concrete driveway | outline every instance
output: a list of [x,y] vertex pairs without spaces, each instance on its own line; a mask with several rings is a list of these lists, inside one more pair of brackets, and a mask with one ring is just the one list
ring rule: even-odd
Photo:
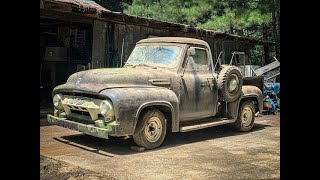
[[130,149],[132,142],[131,140],[123,141],[117,138],[112,138],[108,140],[101,139],[85,135],[78,132],[53,125],[49,125],[45,123],[40,123],[40,154],[51,158],[72,164],[81,168],[103,174],[109,177],[113,177],[117,179],[280,179],[280,117],[273,115],[265,115],[256,119],[256,123],[253,130],[247,133],[240,133],[235,131],[227,125],[184,133],[174,133],[168,134],[162,146],[155,150],[147,150],[143,152],[135,152]]

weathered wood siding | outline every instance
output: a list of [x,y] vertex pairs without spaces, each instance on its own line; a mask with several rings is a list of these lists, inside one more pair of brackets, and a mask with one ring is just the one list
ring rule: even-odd
[[108,39],[106,38],[107,32],[107,23],[102,21],[94,21],[93,30],[93,35],[92,54],[92,68],[98,68],[107,67],[104,65],[107,59],[106,58],[106,45],[108,44],[106,40]]
[[223,52],[221,58],[223,63],[229,63],[232,55],[232,52],[237,51],[242,51],[249,55],[250,49],[250,45],[236,41],[220,39],[205,34],[195,33],[187,33],[183,32],[171,31],[168,29],[159,29],[136,25],[118,23],[110,22],[104,22],[96,20],[94,23],[93,38],[93,68],[106,67],[120,67],[121,61],[121,54],[123,59],[122,65],[125,63],[132,51],[135,45],[139,40],[147,38],[150,36],[170,36],[185,37],[196,38],[204,40],[208,43],[211,49],[214,61],[215,63],[221,50]]

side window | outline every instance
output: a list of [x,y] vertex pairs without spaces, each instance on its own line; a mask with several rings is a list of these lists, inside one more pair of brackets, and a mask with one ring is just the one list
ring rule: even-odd
[[195,55],[193,55],[190,59],[189,57],[187,68],[185,69],[192,71],[208,71],[209,66],[208,63],[208,59],[206,50],[202,48],[195,48]]

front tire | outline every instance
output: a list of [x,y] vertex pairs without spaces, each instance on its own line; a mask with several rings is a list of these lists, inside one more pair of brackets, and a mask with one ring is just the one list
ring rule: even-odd
[[135,131],[133,135],[134,142],[138,145],[143,147],[147,149],[153,149],[159,147],[162,143],[165,137],[166,133],[166,121],[164,115],[158,110],[150,110],[145,113],[142,116],[137,123],[137,125]]
[[255,109],[251,101],[247,101],[243,103],[242,102],[239,112],[238,117],[234,124],[236,129],[239,131],[243,132],[250,131],[252,128],[254,124],[255,118]]

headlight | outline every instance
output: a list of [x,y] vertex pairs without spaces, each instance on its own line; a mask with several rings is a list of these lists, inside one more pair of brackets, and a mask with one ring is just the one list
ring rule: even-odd
[[54,107],[58,108],[56,109],[61,109],[62,107],[62,95],[61,94],[57,94],[53,97],[53,101]]
[[112,111],[113,113],[113,108],[111,102],[108,100],[103,100],[105,101],[101,101],[100,106],[100,111],[101,115],[106,116],[111,115]]
[[228,89],[229,92],[232,92],[236,90],[238,86],[238,82],[239,84],[238,79],[237,77],[233,77],[229,82]]

